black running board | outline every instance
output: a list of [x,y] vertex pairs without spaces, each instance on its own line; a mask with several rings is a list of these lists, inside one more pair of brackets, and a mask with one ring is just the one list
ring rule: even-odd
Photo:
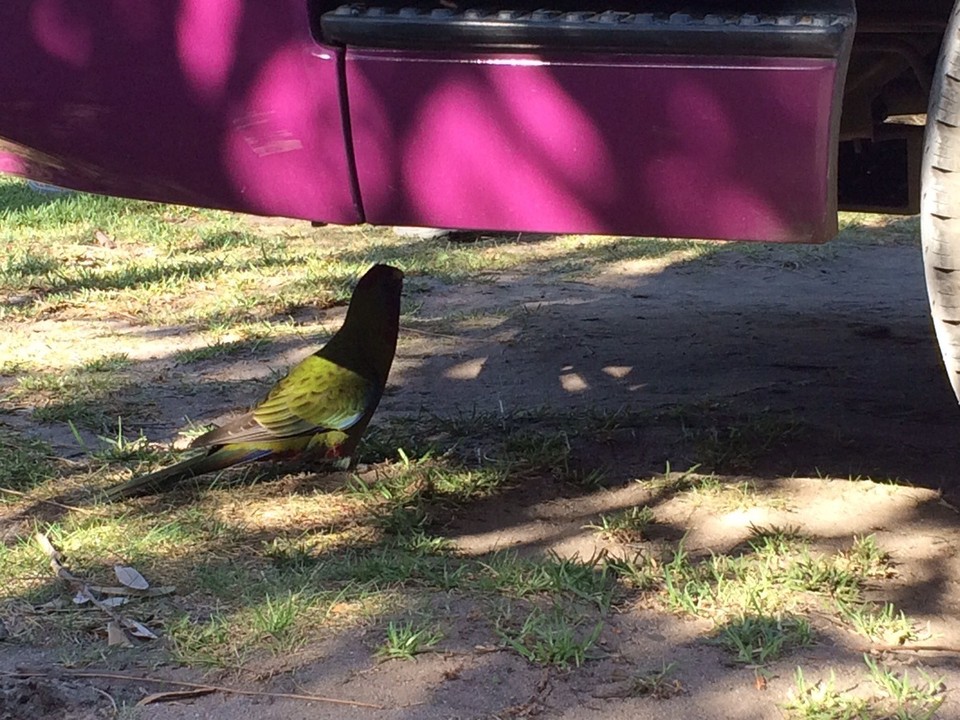
[[372,48],[443,50],[531,51],[544,50],[646,54],[723,55],[782,57],[838,58],[851,40],[855,25],[855,12],[852,0],[837,0],[812,7],[792,7],[780,2],[777,12],[720,13],[694,9],[682,12],[633,12],[623,9],[526,9],[514,6],[490,9],[423,4],[417,6],[349,4],[324,12],[316,6],[311,7],[317,39],[328,44]]

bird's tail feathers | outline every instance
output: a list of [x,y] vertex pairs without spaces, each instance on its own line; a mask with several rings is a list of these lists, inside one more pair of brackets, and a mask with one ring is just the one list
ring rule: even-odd
[[155,472],[139,476],[105,490],[107,500],[115,501],[131,497],[156,493],[166,490],[181,481],[229,467],[247,461],[257,459],[256,457],[242,457],[247,453],[227,447],[222,447],[210,453],[191,458]]

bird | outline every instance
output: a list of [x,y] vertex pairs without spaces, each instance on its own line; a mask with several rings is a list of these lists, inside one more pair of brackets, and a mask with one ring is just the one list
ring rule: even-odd
[[180,481],[247,462],[317,457],[330,461],[341,467],[351,467],[356,447],[381,399],[395,354],[398,334],[403,271],[389,265],[377,263],[360,278],[353,292],[343,324],[324,346],[291,368],[258,403],[245,413],[195,438],[189,448],[206,449],[204,453],[155,472],[137,477],[105,490],[106,499],[112,501],[165,491]]

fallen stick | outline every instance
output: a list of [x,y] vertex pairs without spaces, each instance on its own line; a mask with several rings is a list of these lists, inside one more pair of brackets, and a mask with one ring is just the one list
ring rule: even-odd
[[960,654],[960,646],[941,645],[933,644],[898,645],[886,644],[871,644],[863,647],[863,651],[868,652],[930,652],[953,653]]
[[[220,692],[232,694],[318,702],[380,710],[386,709],[383,705],[303,693],[283,693],[244,689],[217,685],[197,683],[144,676],[129,675],[118,673],[86,671],[58,670],[56,675],[70,678],[103,679],[160,684],[167,684],[199,691]],[[23,671],[12,672],[0,671],[0,675],[17,679],[27,679],[41,677],[51,677],[51,673]]]
[[0,492],[27,499],[40,503],[57,507],[63,509],[91,515],[98,515],[103,513],[87,508],[73,506],[46,499],[35,498],[26,493],[4,487],[0,487]]

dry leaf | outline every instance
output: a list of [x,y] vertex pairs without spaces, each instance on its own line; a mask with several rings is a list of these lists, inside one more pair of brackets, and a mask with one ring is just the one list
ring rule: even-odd
[[188,699],[216,692],[215,688],[199,688],[190,690],[174,691],[155,693],[143,697],[137,704],[137,706],[143,706],[159,702],[174,701]]
[[100,605],[110,607],[117,607],[125,604],[129,602],[129,599],[126,597],[118,596],[106,598],[100,601]]
[[110,621],[107,625],[108,646],[123,646],[130,647],[131,645],[130,641],[125,632],[116,621]]
[[132,635],[143,638],[156,639],[159,637],[140,622],[127,618],[123,618],[124,622]]
[[120,583],[128,587],[139,590],[145,590],[149,588],[149,584],[143,576],[138,571],[133,568],[128,566],[116,565],[114,569],[117,578]]
[[59,596],[47,602],[37,606],[34,609],[38,611],[51,611],[60,610],[65,607],[65,602],[63,598]]
[[73,603],[77,605],[81,605],[91,601],[91,596],[85,589],[81,589],[73,598]]
[[101,230],[97,230],[94,236],[98,244],[104,247],[111,248],[116,248],[116,243],[111,237]]

